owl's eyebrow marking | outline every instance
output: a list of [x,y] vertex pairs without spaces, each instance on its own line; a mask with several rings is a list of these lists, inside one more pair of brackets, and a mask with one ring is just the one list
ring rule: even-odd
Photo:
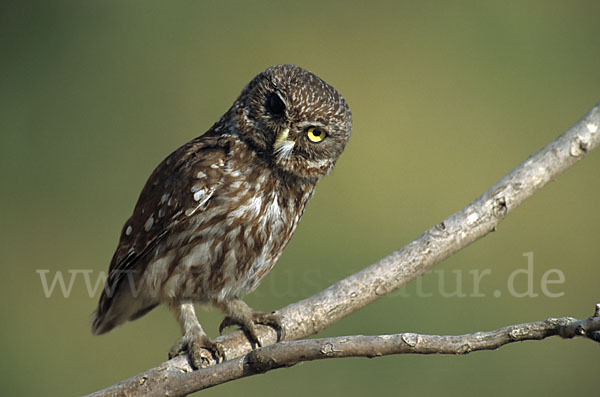
[[318,121],[302,121],[296,124],[296,125],[302,128],[305,128],[313,126],[318,127],[320,127],[326,130],[327,130],[328,125]]

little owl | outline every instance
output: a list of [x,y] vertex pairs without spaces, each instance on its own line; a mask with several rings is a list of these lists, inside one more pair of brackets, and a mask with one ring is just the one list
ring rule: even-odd
[[338,91],[315,75],[294,65],[277,65],[269,68],[255,77],[244,89],[228,111],[205,133],[179,148],[158,165],[143,188],[132,215],[123,227],[118,245],[110,264],[108,277],[93,318],[92,331],[95,335],[106,333],[126,321],[138,319],[161,303],[168,304],[180,325],[183,336],[169,352],[170,358],[187,350],[193,366],[200,367],[205,361],[206,348],[223,359],[223,347],[205,334],[195,314],[193,303],[212,303],[227,314],[220,328],[239,324],[253,343],[259,344],[255,324],[268,324],[281,330],[280,316],[275,313],[256,313],[240,299],[254,289],[272,268],[290,239],[320,178],[330,172],[347,143],[351,133],[352,121],[350,109]]

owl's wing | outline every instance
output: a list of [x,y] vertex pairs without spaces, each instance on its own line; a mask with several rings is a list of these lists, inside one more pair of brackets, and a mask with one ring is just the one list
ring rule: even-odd
[[115,299],[119,298],[118,290],[122,285],[128,274],[142,274],[149,262],[158,252],[160,244],[178,224],[193,214],[204,209],[222,182],[228,151],[228,144],[224,139],[214,136],[209,132],[179,148],[165,159],[153,172],[143,188],[132,215],[125,224],[122,230],[119,243],[110,264],[106,283],[93,318],[92,333],[97,334],[105,333],[126,320],[139,317],[157,304],[155,302],[148,308],[138,308],[132,313],[111,313],[111,306],[124,306],[115,304]]

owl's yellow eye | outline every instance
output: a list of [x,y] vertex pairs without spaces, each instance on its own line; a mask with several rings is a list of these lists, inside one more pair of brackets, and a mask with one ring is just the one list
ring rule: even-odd
[[309,127],[306,132],[309,140],[314,143],[318,143],[324,140],[327,135],[327,133],[322,129],[318,127]]

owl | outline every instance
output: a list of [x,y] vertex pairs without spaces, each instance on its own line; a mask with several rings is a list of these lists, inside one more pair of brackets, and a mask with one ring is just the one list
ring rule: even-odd
[[127,321],[138,319],[160,304],[168,305],[181,327],[182,336],[169,352],[169,358],[187,352],[196,369],[206,363],[208,349],[217,359],[224,358],[223,347],[206,335],[195,314],[194,303],[213,304],[226,314],[219,330],[238,324],[253,344],[260,345],[255,324],[265,324],[281,329],[281,318],[275,313],[256,312],[240,299],[254,290],[275,264],[291,237],[320,178],[329,173],[348,142],[352,127],[350,108],[337,90],[312,73],[294,65],[279,65],[270,67],[250,81],[228,111],[205,133],[177,149],[158,165],[145,184],[132,214],[123,227],[118,245],[110,263],[108,276],[92,321],[92,334],[103,334]]

